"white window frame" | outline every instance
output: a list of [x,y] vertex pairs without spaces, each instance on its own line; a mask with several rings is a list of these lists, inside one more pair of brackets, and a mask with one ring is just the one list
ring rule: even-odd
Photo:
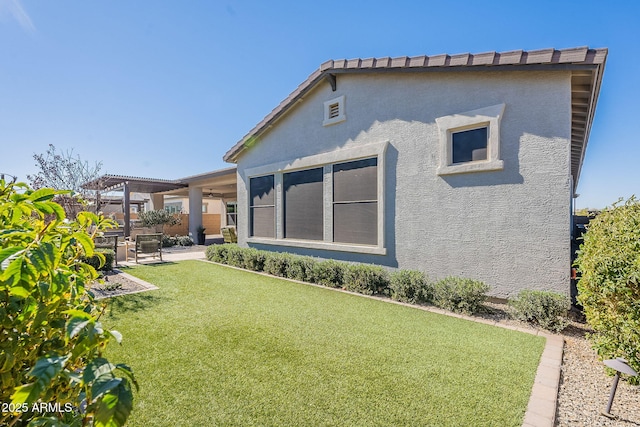
[[[436,123],[439,130],[440,156],[440,164],[437,170],[437,175],[446,175],[477,172],[496,171],[504,169],[504,162],[500,158],[500,124],[506,105],[503,103],[470,111],[442,117],[436,118]],[[487,159],[460,163],[452,163],[453,153],[452,135],[458,132],[486,127],[488,136],[487,147]]]
[[[242,174],[245,182],[249,183],[251,178],[264,175],[274,174],[275,189],[275,201],[276,235],[275,239],[248,236],[246,242],[250,243],[304,248],[381,255],[386,255],[384,236],[385,180],[385,154],[389,141],[378,143],[373,143],[353,148],[336,150],[331,152],[314,155],[271,164],[245,170]],[[378,198],[377,239],[377,245],[348,244],[333,242],[333,164],[365,159],[377,156],[377,194]],[[314,240],[284,239],[283,196],[283,173],[318,167],[323,167],[324,182],[323,192],[324,222],[323,241]],[[250,229],[250,215],[246,215],[246,230]],[[250,201],[247,196],[246,207],[248,213]]]
[[[328,126],[336,124],[342,122],[346,120],[345,105],[345,96],[343,95],[338,97],[324,102],[324,115],[323,126]],[[331,106],[336,104],[338,105],[338,116],[331,118],[330,116]]]
[[183,202],[181,201],[176,201],[174,202],[168,202],[164,204],[164,209],[171,213],[182,213],[183,206]]

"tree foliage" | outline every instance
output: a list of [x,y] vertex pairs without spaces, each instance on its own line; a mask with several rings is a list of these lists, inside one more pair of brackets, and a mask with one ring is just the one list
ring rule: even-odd
[[635,370],[640,372],[640,203],[633,197],[623,203],[621,199],[611,207],[605,210],[590,222],[576,261],[581,277],[578,283],[578,302],[583,306],[587,321],[595,331],[590,338],[599,355],[604,358],[624,357]]
[[180,224],[180,218],[179,214],[174,214],[167,211],[167,210],[162,209],[160,210],[153,210],[139,213],[138,217],[143,227],[153,227],[157,225],[166,225],[170,226]]
[[82,262],[83,257],[103,256],[94,250],[93,237],[116,224],[100,215],[82,211],[73,222],[66,219],[64,209],[52,200],[65,192],[45,188],[33,190],[23,183],[12,184],[0,181],[0,402],[8,404],[11,411],[0,413],[0,425],[78,426],[82,425],[111,426],[123,425],[132,409],[133,397],[131,386],[137,384],[130,368],[123,364],[111,364],[102,354],[111,339],[120,342],[122,336],[118,332],[105,330],[99,322],[104,307],[97,306],[89,289],[98,276],[94,268]]
[[44,154],[34,154],[34,159],[39,170],[36,175],[26,175],[33,189],[50,188],[58,190],[71,190],[71,193],[56,194],[55,201],[63,207],[68,217],[74,218],[77,213],[84,210],[83,201],[92,199],[95,195],[94,191],[82,188],[83,184],[98,178],[102,166],[102,162],[96,162],[92,165],[81,159],[79,155],[74,155],[73,150],[58,152],[52,143]]

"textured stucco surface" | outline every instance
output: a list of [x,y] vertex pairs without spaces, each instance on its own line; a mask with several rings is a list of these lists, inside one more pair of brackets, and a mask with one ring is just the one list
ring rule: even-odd
[[[386,255],[373,255],[269,245],[250,245],[263,249],[277,250],[351,261],[377,263],[385,266],[423,270],[434,279],[455,275],[483,280],[491,286],[491,295],[498,297],[514,296],[520,289],[546,289],[569,293],[570,243],[570,142],[571,108],[570,73],[563,71],[472,71],[464,72],[358,74],[337,76],[337,90],[333,93],[328,83],[319,85],[240,156],[238,163],[239,244],[247,246],[248,203],[246,170],[266,165],[363,145],[388,141],[385,160],[385,186],[384,227]],[[438,176],[440,141],[435,118],[490,106],[505,103],[500,132],[500,157],[504,162],[504,170],[443,176]],[[323,102],[345,94],[346,122],[323,127]]]

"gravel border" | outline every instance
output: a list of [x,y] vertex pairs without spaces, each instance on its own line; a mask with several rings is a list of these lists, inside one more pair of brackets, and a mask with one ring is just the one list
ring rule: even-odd
[[[97,300],[117,296],[144,292],[159,289],[157,286],[137,278],[115,268],[112,272],[107,273],[104,277],[105,283],[101,283],[94,285],[91,289]],[[111,285],[116,285],[112,287]]]
[[617,418],[611,419],[600,414],[606,409],[610,393],[613,379],[605,373],[604,366],[584,335],[591,331],[584,323],[572,322],[563,333],[565,340],[565,348],[558,396],[557,415],[557,426],[592,426],[596,427],[605,426],[618,426],[623,427],[640,426],[640,387],[632,386],[625,381],[620,381],[616,392],[611,411]]

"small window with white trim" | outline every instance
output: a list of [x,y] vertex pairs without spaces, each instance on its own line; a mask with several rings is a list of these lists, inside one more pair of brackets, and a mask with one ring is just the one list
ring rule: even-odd
[[500,123],[505,107],[505,103],[448,116],[435,118],[439,129],[440,149],[440,164],[437,171],[438,175],[445,175],[463,173],[493,171],[504,169],[504,163],[500,156]]
[[324,102],[324,117],[323,126],[327,126],[335,124],[346,120],[345,107],[345,96],[343,95],[334,99]]

